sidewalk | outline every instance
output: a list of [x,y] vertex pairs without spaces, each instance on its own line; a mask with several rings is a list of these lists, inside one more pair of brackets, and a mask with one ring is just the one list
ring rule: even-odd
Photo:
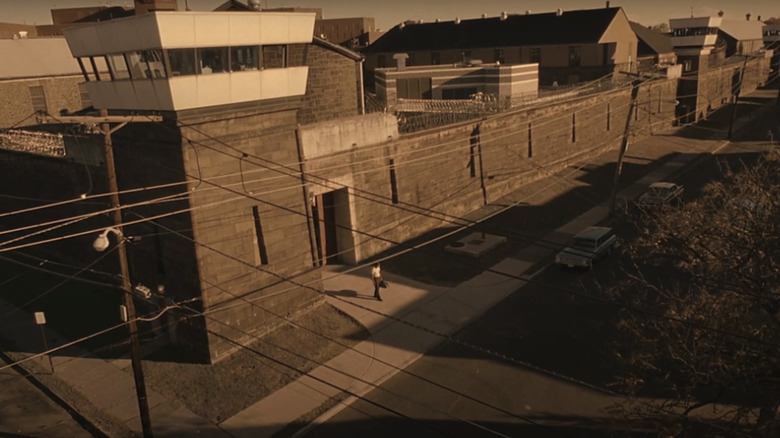
[[[550,243],[544,247],[530,245],[519,253],[496,264],[492,269],[454,287],[439,287],[384,273],[391,286],[383,292],[384,302],[374,301],[367,267],[348,273],[338,273],[339,267],[327,266],[323,271],[323,282],[328,302],[356,319],[370,331],[371,337],[292,383],[223,422],[218,426],[198,416],[179,403],[147,388],[155,437],[195,436],[221,438],[267,438],[346,390],[351,396],[312,422],[309,428],[323,422],[343,409],[356,397],[362,396],[416,360],[442,340],[441,335],[450,335],[485,312],[524,284],[523,276],[532,277],[535,263],[551,255],[550,245],[565,245],[571,236],[586,226],[603,221],[608,217],[608,206],[601,203],[542,238]],[[129,359],[107,361],[93,358],[75,347],[58,352],[52,359],[56,377],[66,382],[95,406],[140,436],[141,429],[133,379]],[[686,151],[619,192],[619,198],[632,199],[639,195],[650,182],[664,179],[701,154],[712,152],[726,145],[728,141],[709,139],[686,139]],[[0,326],[0,337],[16,340],[20,351],[33,352],[42,350],[41,335],[32,315],[18,311],[8,316]],[[625,161],[648,162],[675,151],[674,137],[658,135],[630,145]],[[576,183],[573,178],[561,187],[547,181],[540,182],[538,186],[550,188],[546,193],[531,187],[517,196],[534,196],[533,203],[544,203],[544,198],[569,189]],[[741,129],[764,111],[777,111],[777,106],[768,105],[736,121],[735,130]],[[0,299],[0,314],[7,314],[12,308]],[[49,366],[47,358],[37,358],[38,365],[46,371]],[[47,339],[63,338],[48,331]],[[727,127],[716,133],[722,137]],[[612,152],[605,160],[615,160]]]

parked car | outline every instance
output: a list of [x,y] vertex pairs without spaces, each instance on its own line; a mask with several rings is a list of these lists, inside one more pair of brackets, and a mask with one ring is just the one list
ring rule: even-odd
[[594,262],[611,253],[612,249],[617,242],[617,238],[614,234],[612,228],[599,226],[590,226],[574,236],[573,242],[572,246],[567,247],[556,255],[555,260],[555,264],[562,265],[572,268],[577,267],[591,268]]
[[650,185],[647,191],[640,196],[637,201],[637,205],[644,207],[660,207],[664,205],[677,204],[681,203],[684,189],[683,186],[669,182],[655,182]]

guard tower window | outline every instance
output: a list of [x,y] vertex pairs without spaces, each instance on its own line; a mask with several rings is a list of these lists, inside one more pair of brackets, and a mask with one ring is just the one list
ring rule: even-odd
[[259,54],[260,56],[259,46],[240,46],[230,48],[231,66],[231,71],[238,71],[255,70],[259,69],[260,65]]
[[227,47],[219,47],[215,48],[201,48],[197,49],[198,58],[199,74],[205,74],[227,72],[228,70],[228,51]]
[[125,59],[123,54],[116,54],[112,55],[108,55],[107,58],[108,63],[109,71],[113,80],[117,80],[130,79],[130,75],[128,67]]
[[171,49],[167,51],[170,65],[171,76],[188,75],[194,75],[196,71],[195,54],[195,50],[190,48],[191,49]]

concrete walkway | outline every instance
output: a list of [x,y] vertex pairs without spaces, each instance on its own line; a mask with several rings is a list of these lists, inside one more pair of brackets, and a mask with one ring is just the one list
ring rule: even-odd
[[[476,318],[523,285],[522,275],[531,276],[533,263],[550,255],[552,249],[530,245],[520,254],[502,261],[489,270],[453,288],[432,286],[385,273],[391,287],[383,292],[384,302],[374,301],[367,268],[341,274],[331,267],[323,270],[323,283],[330,303],[353,317],[370,330],[371,338],[366,340],[217,426],[193,413],[176,401],[149,389],[149,401],[155,437],[175,437],[184,436],[253,438],[270,437],[281,429],[344,391],[351,395],[314,421],[313,425],[323,422],[349,404],[354,397],[360,397],[416,360],[442,340],[441,335],[449,335]],[[86,352],[71,348],[52,357],[56,376],[84,395],[88,400],[140,435],[141,428],[129,360],[106,361],[91,357]],[[650,182],[664,179],[701,153],[707,153],[725,145],[725,141],[702,140],[691,142],[683,153],[620,192],[618,197],[632,199],[639,195]],[[10,313],[0,326],[0,336],[17,341],[20,351],[41,351],[41,335],[31,315],[19,311]],[[598,205],[545,237],[549,243],[562,246],[583,227],[603,221],[608,217],[608,205]],[[655,136],[631,146],[626,159],[653,160],[647,156],[632,158],[632,151],[640,149],[648,153],[657,148],[659,157],[674,151],[677,146],[668,144],[673,137]],[[737,131],[759,115],[754,113],[737,121],[735,125]],[[0,300],[0,314],[4,315],[13,309]],[[769,105],[757,111],[777,110],[777,106]],[[40,357],[40,366],[48,370],[48,362]],[[47,338],[60,337],[48,331]]]

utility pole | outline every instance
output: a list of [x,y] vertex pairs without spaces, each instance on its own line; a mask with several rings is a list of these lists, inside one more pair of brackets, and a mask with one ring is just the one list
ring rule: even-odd
[[643,81],[640,79],[636,79],[631,82],[631,91],[629,108],[618,157],[614,177],[612,191],[610,198],[610,213],[614,213],[616,205],[616,200],[618,187],[619,177],[622,171],[623,160],[627,149],[630,133],[631,119],[635,110],[637,97],[639,90],[639,86]]
[[736,118],[737,111],[738,105],[738,100],[740,96],[741,90],[743,83],[744,75],[747,63],[749,58],[745,54],[745,59],[742,67],[740,73],[739,79],[735,93],[735,97],[734,106],[731,117],[727,138],[730,140],[732,137],[733,128]]
[[[38,123],[60,123],[99,124],[104,137],[104,154],[110,198],[113,209],[113,221],[120,240],[118,248],[118,253],[125,306],[127,312],[128,326],[131,350],[131,361],[134,378],[142,428],[144,438],[153,438],[141,358],[140,343],[137,326],[135,306],[134,304],[124,235],[122,231],[122,220],[111,134],[131,121],[139,121],[139,116],[109,116],[107,110],[101,108],[99,116],[59,116],[55,118],[50,116],[41,114],[37,116]],[[151,122],[163,122],[163,117],[156,115],[145,115],[140,120]],[[120,124],[112,129],[109,123],[116,123]]]
[[[136,315],[129,270],[126,246],[126,240],[122,231],[122,214],[120,208],[119,192],[111,136],[112,131],[108,122],[102,122],[100,127],[104,137],[104,152],[110,198],[113,211],[114,226],[120,233],[120,240],[118,248],[118,254],[124,294],[124,298],[127,314],[131,351],[131,361],[143,434],[144,438],[152,438],[153,436],[141,359],[141,351],[136,319]],[[107,116],[107,110],[103,109],[99,112],[102,117]]]

